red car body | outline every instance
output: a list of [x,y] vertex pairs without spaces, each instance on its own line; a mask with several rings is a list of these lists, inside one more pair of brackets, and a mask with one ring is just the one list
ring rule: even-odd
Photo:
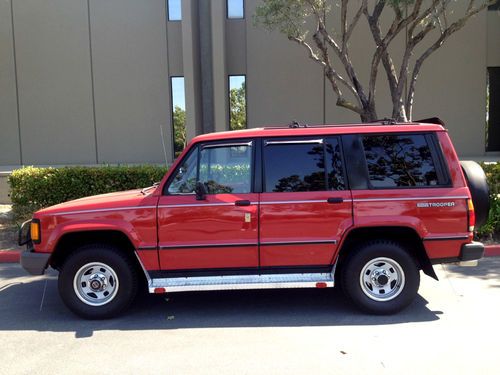
[[[202,135],[194,138],[158,185],[147,189],[113,193],[75,200],[40,210],[34,214],[34,220],[39,221],[41,237],[25,254],[23,264],[28,271],[40,274],[50,265],[58,269],[63,262],[68,241],[78,241],[97,234],[118,236],[132,248],[150,284],[150,292],[168,292],[169,288],[156,288],[150,280],[174,274],[187,276],[182,272],[210,270],[223,276],[225,270],[245,270],[259,274],[267,270],[277,270],[330,269],[333,274],[344,249],[363,238],[389,237],[393,234],[421,249],[416,257],[425,273],[435,277],[431,264],[476,259],[482,256],[482,245],[476,247],[472,256],[463,255],[464,247],[473,244],[474,213],[470,203],[472,198],[459,161],[447,132],[441,125],[422,123],[391,125],[352,125],[288,128],[264,128]],[[388,189],[356,188],[341,190],[286,192],[258,192],[209,194],[201,201],[195,194],[177,195],[165,194],[166,186],[194,146],[213,142],[252,141],[267,139],[356,136],[364,134],[433,134],[449,177],[447,186],[414,188],[401,187]],[[331,286],[327,283],[316,283],[318,287]],[[31,258],[44,259],[33,263]]]

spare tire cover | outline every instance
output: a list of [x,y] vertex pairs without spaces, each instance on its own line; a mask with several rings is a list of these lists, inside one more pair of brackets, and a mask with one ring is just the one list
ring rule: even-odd
[[487,182],[486,175],[481,167],[477,162],[471,161],[460,161],[472,198],[475,210],[476,220],[476,228],[478,228],[485,224],[488,218],[490,206],[489,188]]

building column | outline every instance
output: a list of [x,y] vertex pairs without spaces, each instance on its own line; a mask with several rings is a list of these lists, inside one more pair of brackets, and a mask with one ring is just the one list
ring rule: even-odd
[[203,133],[203,123],[201,89],[201,82],[200,59],[198,9],[199,4],[197,0],[182,0],[182,39],[183,63],[185,94],[186,116],[186,134],[188,141],[197,135]]
[[211,12],[212,22],[211,26],[212,46],[212,58],[213,56],[212,70],[214,118],[214,131],[225,131],[229,130],[229,107],[228,78],[226,62],[226,31],[225,29],[226,21],[225,17],[226,13],[226,0],[211,0]]

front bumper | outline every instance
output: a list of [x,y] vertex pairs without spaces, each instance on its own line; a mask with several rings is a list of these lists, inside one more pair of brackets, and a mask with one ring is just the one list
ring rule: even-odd
[[484,244],[477,242],[473,241],[472,243],[462,244],[459,257],[442,258],[436,259],[431,259],[431,263],[433,264],[450,263],[454,263],[469,262],[478,260],[482,258],[484,254]]
[[33,249],[28,249],[21,253],[20,262],[21,266],[28,272],[33,275],[40,275],[44,274],[44,272],[48,265],[49,260],[51,253],[39,253],[33,252]]

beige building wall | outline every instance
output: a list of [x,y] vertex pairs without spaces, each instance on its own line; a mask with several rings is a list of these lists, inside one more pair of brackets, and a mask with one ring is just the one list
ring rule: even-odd
[[19,124],[17,108],[17,96],[16,69],[14,51],[14,42],[12,16],[12,4],[3,0],[0,4],[0,165],[17,165],[21,163],[19,132]]
[[95,140],[95,133],[93,117],[91,67],[90,60],[88,10],[86,2],[78,0],[26,0],[13,2],[13,15],[19,113],[19,122],[21,138],[22,164],[65,164],[96,163]]
[[488,11],[487,14],[487,65],[490,67],[500,67],[500,11]]
[[[0,3],[0,169],[8,169],[24,164],[47,165],[121,163],[164,163],[164,156],[160,129],[162,125],[168,162],[173,159],[170,77],[185,76],[188,137],[192,137],[204,131],[203,118],[212,119],[214,129],[229,130],[228,75],[246,75],[248,127],[289,123],[293,120],[314,124],[360,121],[357,115],[335,105],[336,100],[320,66],[308,59],[304,50],[277,32],[270,33],[254,26],[252,17],[259,0],[245,0],[245,19],[226,19],[226,0],[210,0],[209,8],[195,0],[182,0],[183,21],[167,21],[166,0],[45,0],[7,0]],[[486,157],[484,142],[486,79],[487,66],[500,66],[500,12],[485,11],[473,19],[424,65],[417,87],[414,119],[438,115],[446,122],[460,156]],[[361,22],[353,37],[350,54],[362,80],[367,86],[369,61],[374,45],[365,22]],[[381,66],[377,87],[378,117],[391,116],[391,106],[385,75]],[[400,56],[405,42],[402,37],[394,43],[392,52]],[[339,22],[334,14],[327,19],[329,26]]]
[[165,13],[165,2],[161,0],[138,1],[134,0],[90,0],[90,13],[95,111],[95,117],[97,148],[97,158],[99,163],[154,163],[163,160],[161,137],[163,131],[168,149],[172,148],[169,86]]

